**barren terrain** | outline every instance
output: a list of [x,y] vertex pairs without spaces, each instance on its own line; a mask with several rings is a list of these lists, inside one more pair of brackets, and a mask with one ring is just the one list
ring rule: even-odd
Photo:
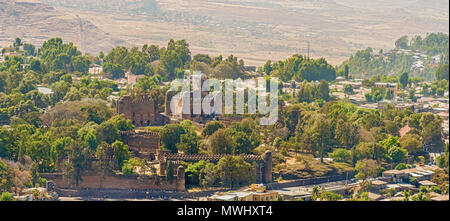
[[[112,47],[121,45],[130,46],[140,46],[144,44],[152,44],[165,45],[170,38],[187,40],[190,44],[192,53],[207,53],[213,56],[234,54],[243,59],[250,65],[262,65],[267,59],[276,60],[283,59],[295,53],[306,54],[309,41],[311,57],[325,57],[331,64],[339,64],[353,52],[370,46],[376,49],[391,49],[395,40],[403,35],[425,34],[431,32],[449,32],[449,0],[379,0],[375,1],[365,0],[156,0],[157,5],[151,7],[151,11],[135,11],[137,6],[132,4],[143,0],[124,0],[126,5],[122,8],[100,7],[103,1],[85,0],[70,1],[34,0],[21,0],[13,4],[11,0],[0,0],[0,47],[10,45],[14,37],[20,37],[27,41],[38,45],[50,37],[61,37],[66,41],[72,41],[82,50],[96,55],[100,51],[109,51]],[[83,1],[92,3],[82,7]],[[146,4],[155,4],[148,0]]]

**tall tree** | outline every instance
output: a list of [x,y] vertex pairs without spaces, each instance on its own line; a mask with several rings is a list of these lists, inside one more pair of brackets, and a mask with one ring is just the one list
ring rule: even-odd
[[180,142],[181,135],[185,133],[184,129],[178,124],[168,124],[164,126],[160,132],[161,142],[164,148],[171,151],[173,153],[177,153],[177,149],[176,144]]
[[407,87],[409,81],[408,72],[404,72],[400,75],[399,80],[399,81],[401,85],[403,88]]

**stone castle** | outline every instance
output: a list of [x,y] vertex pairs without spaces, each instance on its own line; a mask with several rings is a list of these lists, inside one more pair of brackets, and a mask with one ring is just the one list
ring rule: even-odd
[[[173,161],[175,166],[179,162],[189,162],[194,163],[202,160],[216,163],[222,158],[227,155],[221,155],[219,154],[215,155],[195,154],[197,155],[177,154],[173,154],[169,151],[165,150],[159,150],[157,153],[157,160],[159,164],[161,175],[165,175],[166,170],[168,161]],[[264,183],[268,183],[272,182],[272,154],[270,151],[266,151],[262,156],[249,154],[247,155],[240,155],[244,161],[251,163],[256,163],[257,166],[256,171],[257,182]]]
[[[149,160],[151,164],[160,166],[157,174],[147,177],[143,180],[138,179],[137,175],[126,176],[118,174],[116,175],[108,175],[101,177],[94,173],[83,174],[83,181],[80,183],[79,188],[91,189],[121,189],[168,190],[185,191],[185,168],[181,165],[181,161],[194,163],[203,160],[213,162],[217,162],[226,155],[199,155],[173,154],[169,151],[160,149],[160,135],[156,132],[138,132],[133,130],[120,133],[123,142],[128,145],[133,157]],[[117,114],[123,114],[125,118],[130,120],[135,127],[157,126],[161,126],[184,119],[190,119],[191,121],[203,124],[211,120],[218,120],[227,125],[234,121],[238,121],[243,118],[236,116],[225,116],[222,114],[207,114],[203,113],[197,114],[183,114],[181,111],[182,105],[182,101],[176,104],[177,113],[172,113],[170,107],[172,99],[176,92],[172,91],[166,92],[165,107],[165,112],[160,114],[154,100],[146,95],[132,96],[126,95],[121,97],[117,102]],[[272,182],[272,156],[271,152],[266,152],[263,156],[255,155],[244,155],[240,156],[246,161],[257,165],[257,181],[267,183]],[[45,174],[44,177],[56,184],[56,188],[67,189],[72,187],[62,174],[52,173],[54,174]],[[169,161],[173,163],[174,177],[174,181],[169,181],[166,174],[167,165]],[[202,102],[193,99],[193,92],[189,92],[191,98],[189,102],[191,113],[194,102]],[[201,91],[200,94],[202,99],[210,93]],[[212,100],[211,106],[214,105]]]
[[158,113],[157,108],[153,100],[146,95],[141,95],[134,98],[128,95],[125,95],[120,98],[117,103],[117,114],[124,114],[125,118],[131,120],[133,124],[138,127],[151,126],[161,126],[166,124],[170,122],[170,118]]
[[160,148],[160,138],[159,133],[155,132],[141,132],[128,131],[124,132],[121,132],[121,137],[123,142],[128,145],[130,149],[134,156],[141,158],[150,160],[154,160],[157,152]]

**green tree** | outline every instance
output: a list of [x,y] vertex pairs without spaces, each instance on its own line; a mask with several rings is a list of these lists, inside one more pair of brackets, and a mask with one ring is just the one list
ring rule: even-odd
[[147,93],[158,87],[158,82],[156,78],[147,76],[143,76],[145,77],[140,78],[137,83],[135,87],[140,89],[143,91],[141,92]]
[[394,169],[397,170],[402,170],[410,168],[404,163],[399,163],[399,165],[398,163]]
[[203,63],[207,64],[211,64],[212,60],[210,56],[206,54],[198,54],[194,56],[193,61],[203,62]]
[[398,137],[394,136],[390,136],[390,137],[381,141],[380,142],[381,146],[382,144],[384,148],[388,150],[394,147],[401,147],[401,145],[398,139]]
[[15,182],[14,184],[15,177],[13,169],[6,164],[4,162],[0,161],[0,192],[7,192],[12,191],[13,186],[14,188]]
[[343,197],[343,196],[339,194],[332,192],[328,191],[324,191],[320,193],[320,200],[323,201],[338,201],[344,198]]
[[405,149],[398,147],[393,147],[387,150],[387,154],[386,159],[387,157],[388,162],[393,163],[398,163],[405,159],[407,154],[407,152]]
[[351,157],[351,151],[344,149],[336,149],[331,153],[329,153],[330,158],[337,162],[351,162],[352,158]]
[[86,146],[90,148],[91,150],[95,151],[98,145],[97,137],[95,133],[95,130],[89,130],[87,134],[83,136],[83,142],[84,146]]
[[26,44],[23,44],[23,48],[25,52],[25,55],[28,56],[36,56],[36,49],[34,45],[28,43],[24,43]]
[[209,136],[211,135],[219,129],[224,128],[224,126],[221,122],[217,121],[211,121],[207,122],[202,132],[202,135],[205,136]]
[[59,163],[59,160],[67,156],[68,151],[71,149],[74,143],[74,140],[70,137],[64,137],[62,138],[56,139],[51,147],[51,152],[50,154],[53,162],[55,166],[55,168],[58,168],[59,166],[58,161]]
[[435,77],[436,80],[440,80],[444,79],[449,80],[449,64],[441,64],[443,65],[439,65],[438,69],[436,70]]
[[104,72],[111,73],[112,77],[115,79],[123,77],[126,70],[127,62],[126,58],[128,55],[128,49],[125,47],[117,47],[112,50],[104,57],[102,66]]
[[233,156],[227,155],[219,160],[217,164],[217,173],[219,178],[222,185],[228,187],[233,187],[251,184],[255,181],[254,171],[252,165],[244,161],[241,157],[237,156]]
[[71,62],[73,70],[84,74],[88,73],[89,69],[90,61],[88,57],[87,56],[83,56],[79,55],[71,58]]
[[168,161],[166,171],[166,176],[169,182],[172,183],[174,180],[174,172],[173,163],[170,161]]
[[344,67],[344,75],[345,79],[347,79],[348,81],[349,77],[349,68],[348,64],[345,64]]
[[205,161],[201,160],[193,164],[189,164],[185,172],[186,174],[186,184],[188,185],[192,185],[196,186],[200,185],[200,181],[203,179],[204,179],[205,174],[204,171],[208,163]]
[[160,134],[161,142],[164,148],[171,151],[173,153],[177,153],[177,149],[176,144],[180,142],[181,134],[182,136],[185,132],[183,128],[183,127],[178,124],[167,124],[161,129]]
[[402,37],[397,40],[396,39],[395,46],[396,48],[403,49],[407,49],[408,47],[409,39],[408,41],[408,36],[402,36]]
[[87,158],[87,150],[83,149],[81,145],[77,144],[73,145],[72,145],[70,150],[69,151],[69,160],[67,166],[66,164],[67,170],[67,174],[72,182],[74,183],[76,187],[78,187],[80,182],[84,179],[82,179],[83,172],[87,169],[88,165]]
[[161,74],[165,79],[170,80],[174,79],[176,77],[177,69],[184,67],[187,63],[191,61],[191,55],[188,44],[185,40],[181,40],[175,41],[172,38],[168,43],[167,48],[160,51],[160,62],[159,69],[162,70]]
[[431,146],[437,150],[442,149],[444,145],[442,141],[442,130],[441,125],[440,127],[442,121],[439,116],[436,115],[432,113],[424,113],[421,118],[420,121],[420,126],[422,129],[421,134],[423,138],[423,142],[427,145]]
[[102,123],[101,123],[98,128],[97,131],[97,135],[98,135],[100,139],[98,140],[108,142],[106,143],[111,144],[117,140],[121,139],[120,138],[119,130],[117,128],[111,121],[106,121]]
[[102,182],[104,180],[105,176],[111,172],[114,167],[113,161],[112,160],[114,155],[114,151],[111,145],[107,144],[108,143],[102,142],[96,149],[95,154],[97,161],[96,160],[96,165],[98,169],[98,173],[101,178]]
[[350,95],[354,94],[354,91],[352,85],[348,84],[347,83],[344,87],[344,93]]
[[273,69],[271,63],[272,63],[269,59],[265,64],[263,70],[266,75],[270,75],[270,73],[271,73]]
[[331,124],[330,120],[326,118],[325,114],[315,114],[308,120],[307,125],[304,130],[304,132],[301,137],[301,139],[306,148],[312,151],[317,153],[318,157],[322,160],[320,161],[323,162],[323,158],[326,156],[326,152],[330,151],[331,147],[332,132],[331,131]]
[[224,130],[226,129],[219,129],[211,135],[208,139],[209,139],[209,145],[208,143],[209,151],[213,154],[232,154],[234,151],[234,144],[233,144],[231,135]]
[[2,194],[0,196],[0,201],[15,201],[15,200],[11,194],[12,193],[6,192],[2,192]]
[[408,72],[403,72],[400,76],[399,78],[399,82],[404,89],[408,84],[409,80]]
[[399,139],[399,141],[402,147],[406,149],[408,152],[413,154],[422,150],[422,144],[418,135],[412,134],[407,134],[405,135]]
[[42,71],[41,67],[41,63],[39,59],[31,58],[29,62],[29,66],[30,70],[37,72],[41,72]]
[[334,137],[335,139],[338,143],[346,148],[350,148],[356,145],[357,141],[358,131],[358,127],[350,122],[342,120],[338,120],[335,126],[334,133]]
[[312,189],[311,195],[312,193],[312,198],[315,202],[319,197],[320,193],[319,192],[319,188],[316,186],[315,185]]
[[20,46],[24,45],[23,44],[21,39],[20,38],[16,38],[13,44],[14,49],[17,51],[19,50]]
[[199,150],[198,144],[199,140],[198,136],[194,133],[196,132],[188,132],[190,133],[182,134],[180,138],[180,143],[176,144],[176,146],[177,150],[181,150],[182,151],[186,154],[198,154]]
[[115,141],[112,145],[114,156],[114,160],[116,161],[116,165],[120,168],[122,168],[124,161],[129,160],[131,156],[131,154],[129,150],[127,145],[120,141]]
[[378,174],[380,167],[376,161],[371,159],[364,159],[362,160],[357,162],[355,166],[355,170],[358,171],[358,172],[355,177],[357,179],[362,179],[364,180],[368,178],[376,177]]
[[328,101],[329,97],[329,85],[327,81],[325,80],[321,80],[318,86],[318,90],[319,96],[320,98],[326,101]]

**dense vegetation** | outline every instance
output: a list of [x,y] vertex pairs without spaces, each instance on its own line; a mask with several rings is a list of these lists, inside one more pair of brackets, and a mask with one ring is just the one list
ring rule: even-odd
[[301,55],[295,55],[283,61],[279,61],[273,64],[269,59],[264,66],[262,71],[267,75],[278,78],[284,82],[287,82],[293,80],[300,82],[303,81],[318,81],[323,80],[332,81],[336,79],[336,72],[335,68],[331,65],[323,58],[317,59],[313,59],[307,58]]
[[[436,79],[434,74],[436,71],[437,67],[433,62],[433,57],[439,57],[439,64],[449,64],[449,38],[447,34],[441,33],[432,33],[423,38],[420,36],[416,36],[409,40],[407,36],[403,36],[395,42],[396,48],[386,53],[381,50],[377,52],[370,48],[358,51],[353,55],[338,68],[339,72],[341,74],[347,65],[349,74],[354,77],[362,77],[367,78],[376,75],[398,75],[404,72],[409,72],[413,76],[421,77],[427,80],[431,80]],[[422,60],[423,65],[423,69],[413,66],[418,59]],[[424,54],[426,58],[417,58],[415,53]],[[411,53],[404,50],[411,50]]]
[[[114,103],[108,98],[125,94],[137,95],[145,92],[154,99],[158,109],[163,110],[164,96],[167,89],[162,83],[183,76],[186,70],[200,70],[207,75],[221,79],[228,78],[247,78],[252,77],[245,70],[244,62],[231,55],[224,59],[221,55],[213,58],[207,55],[199,54],[192,57],[187,42],[170,40],[167,47],[160,48],[154,45],[130,48],[118,47],[105,54],[101,53],[97,56],[82,53],[72,44],[56,38],[46,41],[39,49],[18,39],[14,41],[12,46],[2,51],[2,55],[9,52],[17,52],[18,55],[6,56],[5,61],[0,64],[0,154],[0,192],[16,192],[22,188],[46,184],[38,173],[63,172],[76,186],[81,181],[85,172],[93,166],[101,177],[113,172],[127,175],[136,173],[136,167],[147,168],[147,162],[132,157],[128,148],[121,140],[120,132],[134,129],[132,123],[114,112]],[[398,164],[408,157],[423,157],[422,143],[444,150],[440,117],[431,113],[416,113],[408,109],[403,110],[389,105],[381,110],[366,110],[344,101],[338,101],[330,95],[329,82],[336,79],[336,70],[323,59],[308,59],[300,55],[295,55],[285,61],[267,62],[262,71],[267,76],[279,77],[284,82],[297,81],[299,90],[293,94],[280,94],[280,119],[276,125],[265,127],[259,125],[257,116],[247,117],[226,127],[220,122],[209,122],[201,130],[187,119],[179,124],[168,124],[161,128],[148,128],[160,132],[162,147],[175,153],[180,152],[191,154],[230,154],[215,164],[203,161],[187,165],[187,183],[193,186],[237,186],[249,184],[255,181],[255,165],[245,162],[238,154],[261,154],[268,150],[274,152],[274,170],[280,179],[295,169],[297,177],[321,176],[345,170],[358,170],[357,177],[363,179],[378,175],[384,163]],[[440,67],[436,74],[440,80],[433,83],[427,93],[433,95],[449,89],[444,85],[448,78],[448,65]],[[120,88],[115,80],[128,72],[144,75],[134,87]],[[104,81],[89,74],[89,67],[94,64],[102,65]],[[399,138],[399,129],[407,125],[413,128],[407,136]],[[440,158],[439,165],[448,170],[448,148],[447,154]],[[415,79],[403,77],[392,79],[405,85]],[[53,93],[41,93],[37,85],[51,88]],[[340,197],[324,192],[320,198],[336,199]],[[173,179],[173,168],[169,165],[168,178]],[[346,67],[337,73],[347,76],[349,72]],[[325,162],[326,157],[333,158],[333,163]],[[352,74],[352,64],[348,63],[348,68]],[[388,81],[393,78],[378,75]],[[371,95],[372,99],[378,100],[378,96]],[[6,200],[10,195],[1,194]],[[372,79],[363,84],[371,84]],[[149,167],[153,174],[155,168]]]

